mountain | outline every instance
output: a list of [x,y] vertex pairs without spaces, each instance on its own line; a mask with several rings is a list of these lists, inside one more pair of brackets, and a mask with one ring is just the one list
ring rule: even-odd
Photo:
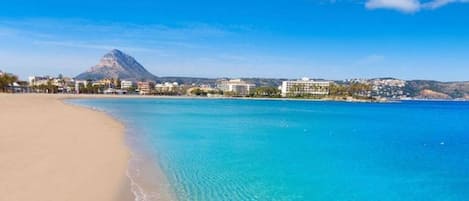
[[424,99],[451,99],[451,97],[447,94],[441,92],[437,92],[429,89],[425,89],[419,92],[421,93],[415,98]]
[[465,98],[469,97],[469,82],[441,82],[429,80],[412,80],[406,82],[405,91],[412,97],[434,98],[441,99],[446,95],[447,99],[461,98]]
[[87,71],[78,75],[79,76],[74,77],[79,80],[98,80],[106,78],[116,78],[135,81],[140,80],[155,80],[157,76],[155,76],[149,72],[139,63],[132,57],[126,54],[119,50],[115,49],[108,53],[103,56],[98,64],[92,67]]

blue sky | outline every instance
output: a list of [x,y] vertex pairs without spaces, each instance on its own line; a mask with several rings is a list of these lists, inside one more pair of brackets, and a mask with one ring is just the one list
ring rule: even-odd
[[469,80],[469,0],[336,0],[206,1],[110,1],[106,0],[92,1],[85,0],[73,2],[47,0],[39,1],[16,0],[0,3],[0,70],[12,72],[25,78],[29,75],[55,75],[59,73],[69,76],[74,76],[97,63],[100,57],[114,47],[132,55],[150,71],[158,76],[237,77],[267,77],[290,78],[307,77],[333,79],[385,77],[396,77],[406,79],[431,79],[447,81]]

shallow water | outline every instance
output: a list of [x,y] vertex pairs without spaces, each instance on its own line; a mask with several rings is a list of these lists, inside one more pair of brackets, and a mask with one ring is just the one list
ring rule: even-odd
[[73,103],[97,108],[106,111],[124,122],[131,131],[132,137],[138,139],[130,146],[138,147],[154,158],[156,167],[160,167],[169,183],[169,187],[179,201],[267,200],[350,201],[465,201],[469,200],[469,102],[409,102],[384,104],[327,102],[288,101],[220,100],[160,99],[94,99],[90,100],[72,100]]

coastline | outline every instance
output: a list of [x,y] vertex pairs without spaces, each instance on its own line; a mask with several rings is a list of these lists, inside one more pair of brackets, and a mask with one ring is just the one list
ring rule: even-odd
[[[185,95],[177,96],[150,95],[143,95],[133,94],[129,95],[125,94],[62,94],[58,93],[56,94],[42,94],[47,96],[60,96],[61,99],[112,99],[116,98],[119,99],[123,98],[124,99],[128,98],[133,99],[184,99],[203,100],[207,99],[214,100],[248,100],[271,101],[294,101],[317,102],[335,102],[358,103],[393,103],[405,101],[434,101],[441,102],[439,101],[458,102],[465,102],[469,101],[469,99],[421,99],[417,98],[405,99],[395,99],[377,100],[355,99],[349,99],[327,98],[320,99],[298,98],[288,98],[284,97],[280,98],[260,97],[218,97],[196,96],[189,96]],[[41,94],[43,93],[30,93],[33,94]]]
[[121,117],[95,107],[92,105],[82,104],[78,102],[74,102],[74,100],[85,99],[85,100],[100,99],[109,99],[109,96],[80,95],[64,96],[60,97],[68,104],[78,107],[85,108],[105,114],[111,117],[116,121],[125,126],[125,142],[130,152],[130,157],[126,173],[129,183],[129,187],[123,191],[130,190],[133,196],[133,200],[138,201],[176,201],[176,195],[172,191],[166,176],[160,166],[158,161],[158,157],[150,152],[147,147],[146,142],[139,129],[130,125]]
[[128,95],[106,94],[59,94],[65,99],[83,99],[106,98],[126,98],[149,99],[192,99],[197,100],[202,99],[202,100],[206,99],[217,100],[249,100],[272,101],[299,101],[322,102],[340,102],[363,103],[378,103],[397,102],[392,100],[383,101],[369,100],[353,99],[345,100],[329,98],[323,99],[294,98],[272,98],[264,97],[266,98],[260,97],[214,97],[192,96],[172,96],[150,95]]
[[123,95],[101,94],[63,94],[64,99],[83,99],[106,98],[126,98],[149,99],[192,99],[197,100],[201,99],[222,100],[248,100],[271,101],[295,101],[318,102],[336,102],[359,103],[393,103],[405,101],[434,101],[441,102],[439,101],[458,102],[465,102],[469,101],[469,99],[419,99],[415,98],[409,99],[398,99],[376,100],[354,99],[343,100],[343,99],[328,98],[320,99],[296,98],[286,98],[252,97],[215,97],[193,96],[185,96],[187,95],[179,96],[173,96],[151,95]]
[[131,154],[125,142],[125,128],[121,123],[104,113],[85,108],[64,103],[62,99],[75,98],[81,98],[82,96],[34,94],[0,94],[0,99],[2,130],[0,134],[0,173],[0,200],[14,200],[18,201],[29,200],[62,200],[75,201],[90,200],[129,201],[135,199],[130,190],[130,182],[126,174]]
[[[148,99],[187,99],[268,100],[272,99],[246,98],[233,98],[150,96],[105,95],[47,94],[0,94],[0,120],[2,127],[0,134],[0,177],[0,200],[68,200],[72,201],[85,200],[115,200],[120,201],[139,200],[160,200],[164,201],[175,200],[166,178],[153,155],[149,154],[138,135],[139,130],[128,125],[117,116],[99,110],[73,103],[64,100],[75,99],[141,98]],[[135,187],[140,188],[142,195],[135,191]],[[297,99],[287,99],[294,101],[301,101]]]

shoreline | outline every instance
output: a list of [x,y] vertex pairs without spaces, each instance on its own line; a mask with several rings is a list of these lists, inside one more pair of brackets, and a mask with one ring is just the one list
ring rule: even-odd
[[94,99],[107,99],[107,97],[92,97],[80,95],[76,97],[62,97],[62,99],[66,104],[95,111],[106,115],[110,117],[121,124],[125,126],[125,142],[131,156],[128,162],[128,167],[126,172],[129,182],[129,188],[123,190],[131,190],[131,192],[135,201],[177,201],[176,196],[172,190],[166,176],[160,166],[156,155],[150,154],[151,152],[146,149],[148,149],[145,141],[141,133],[138,129],[127,124],[124,119],[118,116],[90,105],[83,104],[75,102],[72,100],[87,99],[89,100]]
[[80,201],[84,200],[119,201],[129,201],[135,199],[130,190],[130,181],[126,175],[130,158],[130,152],[125,141],[125,126],[103,112],[94,111],[88,108],[67,104],[62,100],[71,98],[65,95],[26,94],[0,94],[0,106],[2,110],[0,114],[0,122],[4,125],[0,134],[0,172],[0,200],[14,200],[18,201],[35,200],[40,201],[57,200]]
[[151,95],[133,95],[103,94],[59,94],[65,96],[65,99],[82,99],[105,98],[123,98],[152,99],[190,99],[197,100],[201,99],[218,100],[249,100],[272,101],[294,101],[317,102],[334,102],[357,103],[397,103],[405,101],[422,101],[449,102],[465,102],[469,101],[469,99],[419,99],[415,98],[411,99],[397,99],[377,100],[355,99],[346,100],[330,98],[320,99],[296,98],[283,98],[255,97],[215,97],[193,96],[188,96],[184,95],[180,96],[173,96]]
[[249,100],[272,101],[299,101],[322,102],[338,102],[361,103],[381,103],[396,102],[398,101],[390,100],[386,101],[368,100],[353,99],[349,100],[333,99],[327,98],[329,99],[318,99],[296,98],[272,98],[264,97],[266,98],[260,97],[214,97],[192,96],[172,96],[150,95],[129,95],[107,94],[46,94],[52,96],[63,96],[64,99],[83,99],[106,98],[121,98],[126,99],[124,98],[147,99],[172,99],[205,100],[207,99],[212,100]]
[[162,169],[156,155],[150,154],[151,152],[147,150],[143,136],[138,136],[138,134],[135,130],[129,129],[126,134],[128,135],[126,140],[132,153],[132,157],[129,161],[129,165],[127,173],[131,185],[131,189],[136,201],[177,201],[176,196],[171,188],[167,178]]

